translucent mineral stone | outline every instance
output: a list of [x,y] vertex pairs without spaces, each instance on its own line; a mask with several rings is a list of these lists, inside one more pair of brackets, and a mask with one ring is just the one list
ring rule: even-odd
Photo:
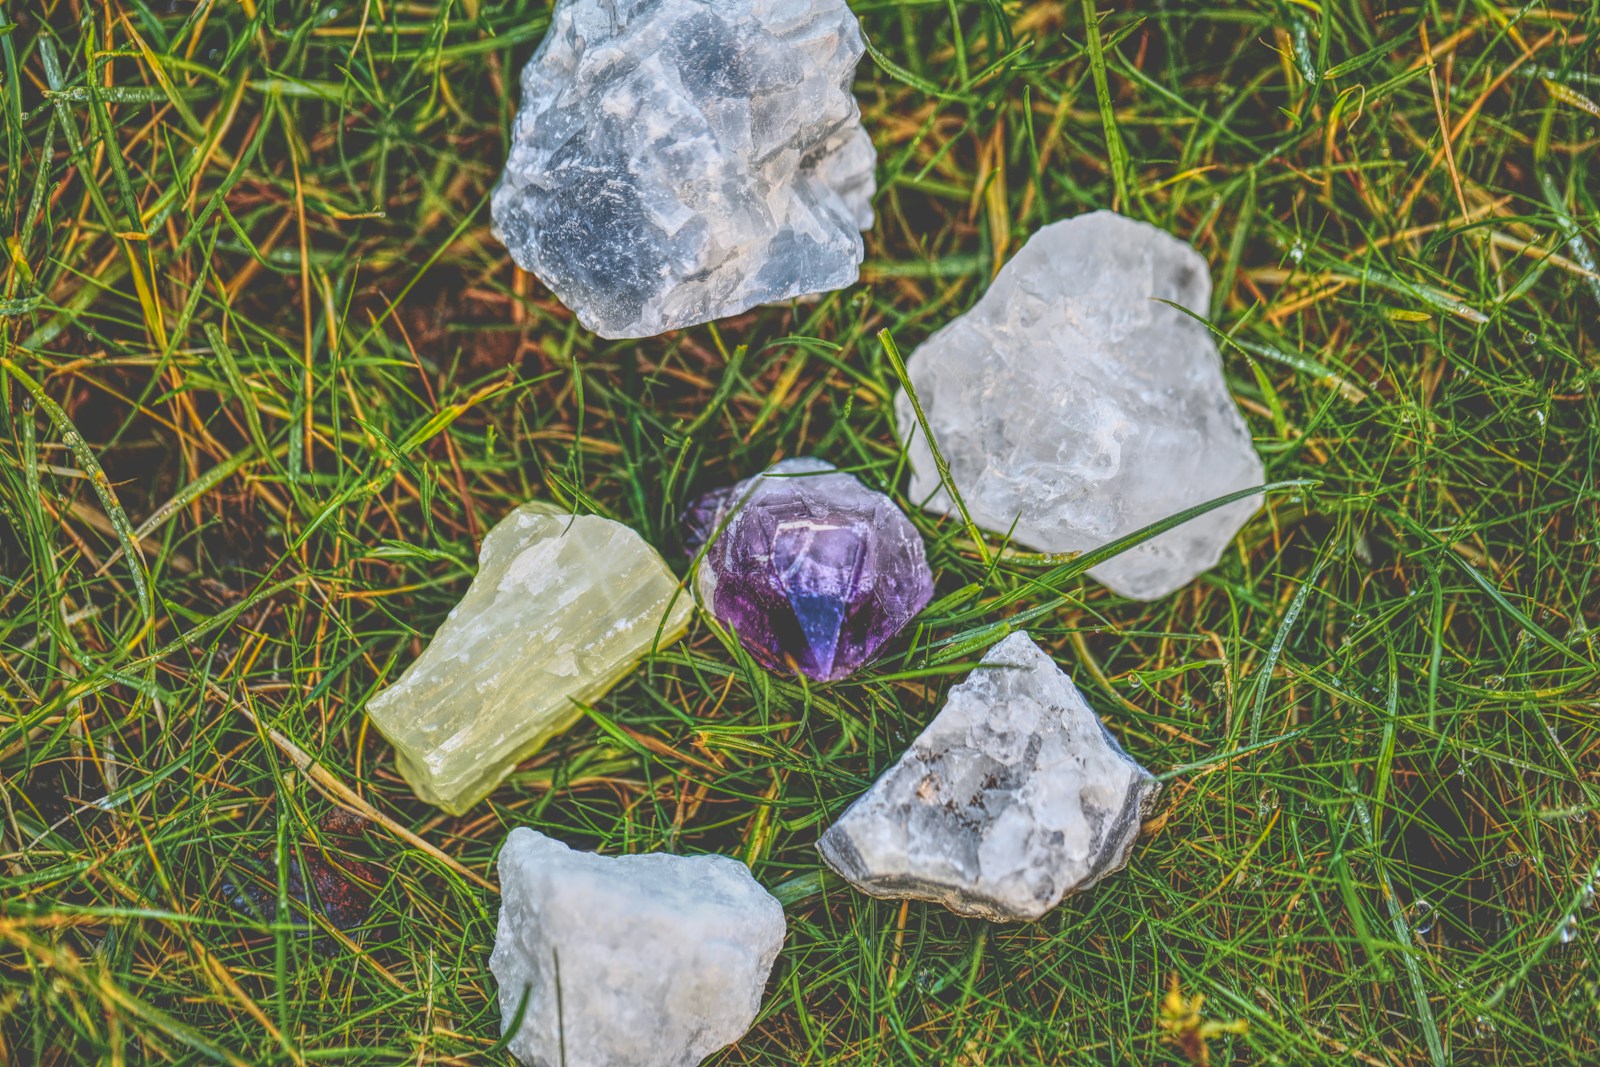
[[1065,674],[1024,632],[1015,633],[995,645],[968,678],[950,690],[945,706],[900,759],[824,833],[817,847],[827,863],[858,888],[876,897],[934,900],[961,914],[1000,920],[1033,920],[1045,914],[1068,893],[1086,889],[1126,864],[1143,821],[1160,790],[1155,780],[1120,748]]
[[368,716],[395,747],[399,771],[420,798],[458,814],[486,795],[517,765],[582,715],[579,704],[590,704],[612,687],[652,648],[671,644],[685,632],[693,606],[657,552],[629,527],[597,516],[573,516],[537,502],[520,507],[490,530],[481,548],[478,575],[422,654],[395,683],[368,703]]
[[767,978],[787,931],[782,907],[737,860],[711,855],[685,857],[659,853],[611,857],[579,852],[530,829],[513,829],[500,854],[501,911],[490,966],[498,984],[503,1033],[527,997],[522,1022],[508,1047],[528,1067],[691,1067],[742,1036],[756,1019]]
[[815,680],[839,680],[859,668],[924,607],[932,597],[933,583],[920,534],[893,501],[819,459],[798,458],[781,461],[763,474],[690,507],[692,538],[703,539],[720,530],[698,569],[700,604],[735,631],[744,647],[767,668],[780,671],[795,670]]
[[[1205,315],[1211,290],[1206,263],[1191,247],[1152,226],[1102,210],[1041,228],[1000,272],[978,305],[931,336],[908,360],[909,376],[962,499],[977,524],[1002,535],[1011,530],[1018,544],[1049,553],[1086,552],[1189,507],[1263,482],[1263,467],[1223,379],[1219,354],[1205,326],[1163,300]],[[1207,513],[1090,570],[1091,575],[1123,596],[1152,600],[1176,590],[1211,567],[1261,502],[1255,497]],[[896,399],[896,414],[913,470],[910,497],[936,511],[953,512],[909,398],[903,391]]]
[[606,338],[643,337],[732,315],[757,305],[838,289],[856,281],[864,251],[860,231],[871,227],[875,155],[849,85],[863,46],[856,19],[842,0],[558,0],[546,38],[522,73],[522,106],[515,119],[509,161],[491,202],[495,228],[518,264],[536,274],[588,327]]

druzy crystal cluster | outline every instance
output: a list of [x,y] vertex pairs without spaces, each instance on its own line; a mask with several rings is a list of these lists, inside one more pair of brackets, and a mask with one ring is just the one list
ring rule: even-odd
[[899,760],[824,833],[817,847],[828,864],[862,891],[875,896],[934,900],[961,914],[1000,920],[1028,920],[1040,918],[1068,893],[1086,889],[1123,866],[1160,788],[1151,776],[1121,750],[1065,674],[1024,632],[1017,632],[993,646],[972,675],[949,691],[945,706]]
[[799,458],[781,461],[763,474],[691,506],[692,538],[711,541],[698,572],[699,603],[732,629],[752,656],[771,670],[796,671],[821,682],[844,678],[865,663],[930,601],[934,585],[919,532],[890,499],[819,459]]
[[[1228,492],[1262,484],[1263,468],[1223,378],[1220,358],[1207,327],[1183,310],[1206,315],[1211,289],[1206,263],[1191,247],[1153,226],[1102,210],[1043,227],[1003,269],[976,306],[935,333],[907,360],[909,378],[956,487],[975,522],[1024,546],[1050,553],[1083,552]],[[1090,575],[1128,598],[1154,599],[1175,591],[1217,562],[1224,547],[1260,504],[1257,497],[1210,511],[1091,569]],[[954,512],[909,397],[902,391],[895,408],[913,471],[909,497],[939,512]]]
[[629,527],[594,515],[575,516],[536,502],[519,507],[490,531],[481,546],[478,576],[421,655],[395,683],[368,703],[368,715],[395,747],[398,768],[420,798],[459,814],[493,789],[512,768],[581,716],[583,707],[605,694],[648,650],[675,642],[686,630],[693,606],[657,552]]
[[525,827],[509,834],[498,860],[502,903],[490,966],[498,985],[503,1030],[508,1028],[523,1005],[522,1021],[508,1043],[511,1051],[529,1067],[691,1067],[742,1036],[756,1019],[766,981],[787,932],[782,907],[737,860],[711,855],[687,857],[658,853],[606,857],[578,851]]
[[857,21],[843,0],[558,0],[547,36],[522,73],[522,96],[505,173],[491,200],[495,229],[519,265],[537,275],[592,330],[606,338],[643,337],[745,311],[756,305],[838,289],[855,282],[863,256],[862,231],[872,224],[875,153],[849,86],[863,47]]

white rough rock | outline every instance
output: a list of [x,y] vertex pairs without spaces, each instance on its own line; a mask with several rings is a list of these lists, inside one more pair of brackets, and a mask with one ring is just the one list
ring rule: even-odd
[[685,857],[659,853],[610,857],[576,851],[528,828],[513,829],[498,859],[502,904],[490,967],[498,983],[503,1033],[526,995],[528,1004],[510,1050],[528,1067],[692,1067],[717,1050],[739,1039],[756,1019],[767,978],[785,937],[786,925],[782,907],[737,860],[711,855]]
[[996,643],[969,678],[951,689],[945,706],[904,755],[826,831],[817,845],[825,861],[857,888],[873,896],[932,900],[960,914],[1005,921],[1038,919],[1070,893],[1089,888],[1126,864],[1142,824],[1159,792],[1159,784],[1121,749],[1080,695],[1071,681],[1024,631]]
[[629,527],[595,515],[574,516],[539,502],[517,508],[489,532],[481,546],[478,575],[425,650],[397,681],[368,703],[370,720],[395,747],[399,771],[420,798],[459,814],[490,792],[520,762],[583,715],[579,705],[591,704],[622,679],[651,648],[669,646],[686,632],[693,605],[656,550]]
[[[1205,326],[1162,300],[1206,315],[1211,287],[1206,263],[1190,246],[1151,225],[1101,210],[1043,227],[1001,271],[975,307],[936,332],[908,360],[909,377],[956,486],[975,523],[1016,542],[1047,553],[1084,553],[1190,507],[1263,482],[1263,466],[1223,379],[1220,356]],[[1254,496],[1207,513],[1090,569],[1089,574],[1123,596],[1146,600],[1168,595],[1216,564],[1225,546],[1261,504]],[[913,470],[910,498],[937,512],[953,513],[910,399],[903,390],[896,398],[896,414]]]
[[742,312],[757,305],[839,289],[856,281],[863,254],[861,231],[871,227],[875,156],[849,85],[863,46],[856,18],[841,0],[558,0],[546,38],[522,72],[522,105],[516,117],[507,167],[491,201],[495,230],[520,266],[535,273],[590,329],[607,338],[644,337]]

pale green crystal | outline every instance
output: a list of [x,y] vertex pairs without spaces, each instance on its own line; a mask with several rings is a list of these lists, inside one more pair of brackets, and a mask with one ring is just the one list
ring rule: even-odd
[[595,515],[574,516],[534,502],[516,509],[489,532],[480,551],[478,575],[422,654],[397,682],[368,703],[368,716],[395,747],[399,771],[420,798],[458,815],[485,796],[519,763],[580,718],[583,709],[609,690],[653,647],[669,646],[686,632],[692,605],[659,555],[633,529]]

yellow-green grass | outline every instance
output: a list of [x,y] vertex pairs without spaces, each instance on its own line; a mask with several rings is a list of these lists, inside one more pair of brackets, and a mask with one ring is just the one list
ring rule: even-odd
[[[734,853],[787,902],[792,929],[757,1026],[722,1065],[1200,1063],[1580,1065],[1600,1059],[1600,912],[1587,905],[1600,856],[1600,456],[1597,3],[1181,2],[1122,4],[879,0],[855,5],[873,49],[856,81],[882,184],[861,284],[826,298],[640,342],[599,342],[492,240],[485,201],[505,152],[516,75],[548,21],[543,0],[4,0],[0,19],[0,1062],[506,1063],[488,957],[496,915],[493,857],[509,826],[532,825],[583,848]],[[1212,263],[1225,370],[1274,481],[1310,483],[1275,492],[1212,574],[1151,606],[1118,601],[1071,565],[979,550],[960,521],[912,512],[927,539],[941,597],[885,659],[849,682],[811,689],[764,673],[702,622],[464,818],[445,817],[411,797],[362,708],[409,661],[468,583],[478,537],[515,504],[536,497],[634,524],[681,569],[676,518],[691,494],[808,452],[904,492],[890,409],[895,360],[978,297],[992,273],[1041,223],[1107,206],[1189,238]],[[1002,927],[862,898],[820,872],[815,837],[933,715],[945,687],[1020,615],[1168,791],[1128,870],[1034,925]],[[370,921],[345,935],[291,900],[288,874],[324,847],[369,863],[381,882]],[[341,808],[369,817],[355,836],[326,829]],[[242,884],[268,905],[238,907]]]

